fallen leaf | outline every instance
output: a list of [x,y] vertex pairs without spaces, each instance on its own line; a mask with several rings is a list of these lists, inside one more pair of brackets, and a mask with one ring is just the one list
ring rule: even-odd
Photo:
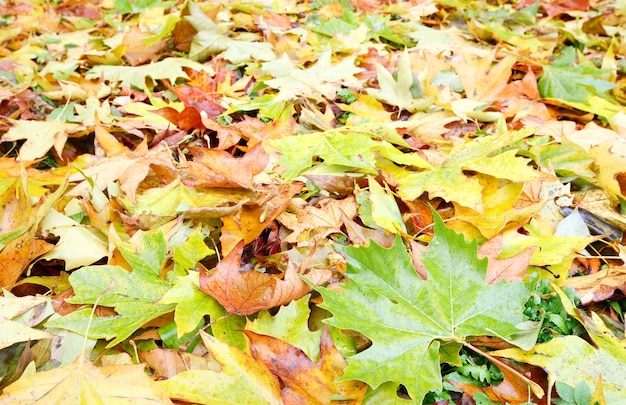
[[579,382],[584,381],[591,387],[595,387],[598,379],[602,377],[602,386],[608,404],[617,404],[626,401],[626,383],[623,377],[626,372],[626,364],[624,358],[613,357],[609,352],[596,348],[578,336],[558,336],[546,343],[538,344],[531,349],[526,351],[517,348],[495,351],[490,353],[491,355],[508,358],[518,361],[543,367],[548,372],[550,386],[559,381],[575,387]]
[[565,282],[565,287],[570,287],[575,289],[580,299],[582,305],[588,305],[592,303],[602,302],[608,300],[615,295],[621,296],[622,294],[626,294],[626,267],[620,266],[615,266],[600,270],[592,274],[573,277],[569,277]]
[[60,238],[56,245],[41,257],[41,259],[48,260],[59,259],[65,261],[65,271],[92,264],[104,257],[108,256],[108,246],[95,232],[91,232],[87,227],[83,226],[70,218],[53,209],[51,209],[41,223],[41,230],[49,232]]
[[151,111],[154,113],[163,116],[170,122],[183,131],[205,130],[206,128],[203,123],[199,110],[194,107],[185,107],[182,111],[178,111],[172,107],[164,107],[157,110]]
[[440,197],[446,200],[455,202],[480,213],[484,212],[482,197],[483,187],[478,178],[467,174],[468,171],[480,173],[491,176],[495,179],[504,179],[514,182],[527,182],[551,177],[528,166],[529,160],[516,156],[517,152],[513,150],[501,151],[507,144],[526,138],[531,134],[525,131],[508,131],[496,136],[486,136],[477,141],[461,144],[453,148],[446,161],[431,170],[413,173],[399,180],[398,195],[404,200],[413,200],[419,197],[423,192],[428,192],[430,198]]
[[190,78],[182,68],[190,68],[199,71],[206,71],[211,74],[215,74],[212,68],[193,61],[187,58],[176,58],[170,57],[160,61],[141,66],[141,68],[130,66],[118,66],[96,65],[84,75],[88,79],[100,79],[101,77],[110,82],[119,82],[120,86],[132,87],[140,89],[144,88],[146,80],[149,77],[155,80],[161,80],[166,79],[173,84],[177,78]]
[[275,189],[275,195],[267,199],[263,198],[260,202],[244,204],[241,209],[235,215],[221,217],[222,227],[220,238],[222,254],[228,255],[239,241],[243,240],[245,244],[249,244],[259,236],[268,226],[273,221],[284,212],[294,195],[298,193],[302,188],[302,184],[298,183],[294,183],[290,185],[281,185]]
[[[533,392],[529,392],[527,383],[519,377],[519,374],[511,372],[508,368],[500,366],[498,368],[503,375],[503,381],[496,385],[479,386],[467,383],[450,380],[448,382],[460,389],[465,393],[473,397],[477,392],[481,392],[487,395],[491,401],[498,403],[505,404],[521,403],[531,402],[537,405],[547,405],[547,397],[545,396],[538,398]],[[540,368],[535,367],[544,374],[544,378],[541,382],[543,391],[547,391],[547,382],[545,379],[545,374]],[[525,376],[530,376],[531,372],[536,370],[529,369],[533,366],[527,366],[523,368]]]
[[21,378],[4,389],[0,397],[0,402],[32,404],[68,403],[143,404],[172,404],[166,393],[144,372],[144,365],[116,365],[97,367],[87,360],[82,358],[71,364],[66,366],[32,374]]
[[216,404],[239,405],[249,405],[282,404],[280,397],[280,385],[278,380],[266,367],[263,363],[238,349],[228,345],[205,333],[200,330],[200,337],[221,369],[217,371],[211,370],[192,370],[184,371],[166,380],[157,383],[171,398],[188,402]]
[[536,248],[535,246],[530,246],[513,256],[503,259],[497,259],[501,252],[503,240],[502,235],[498,235],[481,245],[478,250],[478,258],[486,258],[489,260],[487,268],[486,279],[488,284],[496,283],[502,280],[511,281],[522,279],[529,265],[533,253]]
[[309,404],[314,405],[331,404],[337,402],[343,404],[360,404],[367,386],[359,381],[337,381],[342,375],[347,363],[335,347],[326,327],[321,339],[320,359],[317,363],[313,362],[302,350],[274,337],[258,334],[248,330],[243,331],[250,341],[254,357],[263,362],[270,372],[278,377],[284,386],[281,390],[281,397],[286,405]]
[[32,328],[40,322],[28,322],[31,320],[11,320],[32,309],[43,313],[42,307],[46,307],[50,302],[50,297],[34,296],[17,297],[13,296],[9,293],[5,292],[6,296],[0,297],[0,334],[0,350],[19,342],[28,342],[32,340],[46,339],[50,339],[55,336],[43,330]]
[[[200,277],[200,289],[218,300],[230,313],[242,315],[252,314],[264,309],[269,309],[279,305],[286,304],[293,300],[301,298],[313,288],[298,277],[302,270],[295,268],[293,264],[289,263],[282,277],[278,275],[268,275],[254,269],[242,270],[241,259],[245,243],[241,241],[227,256],[223,258],[210,275],[202,271]],[[331,275],[330,270],[320,269],[313,269],[302,275],[309,279],[311,283],[318,285],[328,281]]]
[[160,53],[167,44],[167,42],[162,39],[149,44],[145,41],[153,35],[151,32],[143,32],[138,26],[134,26],[125,34],[122,44],[125,48],[123,55],[131,66],[138,66],[150,61],[154,61],[158,59]]
[[[488,260],[476,258],[477,242],[466,243],[462,236],[445,227],[441,218],[435,215],[435,235],[428,252],[422,253],[422,261],[428,272],[428,279],[424,281],[418,276],[402,241],[398,236],[392,248],[385,249],[373,243],[366,247],[337,247],[348,259],[347,280],[338,290],[316,287],[324,299],[322,306],[334,315],[326,321],[331,325],[360,332],[372,341],[372,346],[350,358],[343,378],[363,381],[374,388],[387,381],[399,382],[405,385],[413,401],[420,403],[428,391],[441,388],[439,341],[462,343],[467,336],[492,335],[513,342],[520,330],[515,326],[524,320],[522,315],[511,318],[517,312],[507,307],[523,305],[530,293],[522,282],[486,284],[484,279]],[[533,342],[521,341],[515,343],[531,348]]]
[[167,248],[161,231],[150,234],[141,234],[145,248],[139,252],[129,243],[120,249],[124,258],[132,267],[132,273],[119,266],[103,265],[85,266],[71,273],[69,280],[75,291],[75,296],[65,300],[70,303],[81,304],[96,304],[115,309],[116,315],[92,317],[90,308],[75,311],[65,316],[48,321],[47,326],[65,329],[96,338],[113,339],[108,346],[113,346],[127,338],[146,323],[162,315],[173,311],[176,305],[159,303],[159,301],[172,287],[169,283],[160,277],[162,265]]
[[271,315],[269,311],[261,311],[254,320],[247,322],[246,329],[259,335],[263,335],[270,336],[290,344],[295,347],[301,349],[310,360],[317,361],[320,354],[320,341],[322,334],[321,330],[310,331],[308,324],[310,312],[309,303],[310,294],[308,294],[303,297],[288,304],[288,305],[281,307],[275,315]]
[[11,142],[24,139],[26,140],[20,148],[18,160],[27,161],[35,160],[45,156],[53,147],[58,156],[61,156],[66,142],[70,134],[74,133],[80,129],[80,125],[73,123],[65,123],[58,120],[50,121],[32,121],[20,120],[15,122],[11,128],[0,139],[0,143],[5,142]]
[[87,166],[81,172],[70,176],[70,181],[79,182],[67,195],[74,196],[81,196],[88,200],[90,191],[93,187],[103,191],[112,183],[117,180],[121,183],[121,187],[127,197],[134,203],[138,186],[151,172],[153,166],[162,168],[159,172],[163,175],[168,183],[178,177],[170,154],[165,146],[161,145],[149,150],[143,144],[135,150],[108,158],[102,158],[90,156],[87,161]]
[[316,240],[324,238],[333,233],[342,233],[341,229],[344,216],[350,219],[354,218],[357,213],[357,205],[354,196],[339,200],[331,198],[326,198],[321,200],[314,206],[309,205],[305,200],[293,198],[287,210],[277,217],[277,220],[293,232],[284,238],[283,241],[293,243],[304,241]]
[[58,197],[63,191],[62,187],[53,195],[48,196],[46,200],[33,206],[23,184],[24,180],[12,179],[0,198],[2,218],[0,225],[0,233],[3,239],[0,251],[0,287],[10,290],[23,272],[31,262],[55,246],[36,236],[38,223]]
[[516,56],[509,55],[492,65],[496,55],[495,51],[487,53],[483,55],[479,55],[469,50],[461,52],[461,56],[455,66],[457,72],[467,95],[468,99],[486,102],[492,101],[498,94],[504,90],[512,73],[511,69],[516,61]]
[[220,150],[205,148],[188,148],[195,159],[187,162],[187,168],[184,172],[183,177],[183,183],[189,186],[218,187],[231,188],[242,188],[249,189],[253,187],[253,177],[264,170],[268,162],[268,156],[260,143],[250,149],[240,158],[233,157],[230,153]]
[[400,111],[405,110],[412,112],[425,109],[433,103],[434,98],[422,98],[414,97],[412,90],[414,86],[414,80],[409,57],[406,51],[400,56],[398,61],[397,80],[380,64],[375,65],[378,79],[379,89],[367,88],[367,92],[374,97],[390,105],[397,106]]

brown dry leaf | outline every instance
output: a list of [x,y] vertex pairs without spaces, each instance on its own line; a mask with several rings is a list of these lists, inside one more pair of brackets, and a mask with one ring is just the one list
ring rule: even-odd
[[300,183],[294,183],[290,185],[280,185],[276,190],[274,196],[267,200],[257,202],[253,205],[244,205],[241,210],[232,216],[226,216],[221,218],[223,225],[221,230],[220,241],[222,250],[222,254],[226,255],[230,253],[235,246],[242,240],[247,244],[255,240],[268,225],[279,215],[285,210],[294,195],[302,189],[303,185]]
[[308,205],[307,201],[300,199],[293,199],[287,210],[277,218],[284,226],[294,231],[282,240],[285,242],[293,243],[316,240],[324,238],[333,233],[342,233],[341,229],[344,216],[352,220],[357,215],[357,205],[354,195],[348,197],[340,200],[329,198],[325,198],[317,202],[316,206]]
[[81,403],[106,404],[172,404],[168,396],[144,371],[144,365],[116,365],[97,367],[85,359],[80,359],[67,366],[33,374],[21,378],[4,389],[0,399],[0,403],[23,404],[77,404]]
[[321,337],[320,352],[320,359],[316,365],[302,350],[282,340],[246,330],[242,331],[249,339],[254,357],[263,362],[269,370],[281,380],[284,386],[281,390],[281,397],[286,405],[297,405],[302,404],[317,405],[338,403],[345,404],[360,404],[367,388],[365,383],[354,380],[350,380],[337,382],[336,379],[342,376],[347,363],[335,347],[326,327]]
[[486,276],[486,280],[488,284],[496,283],[501,280],[512,281],[522,279],[529,265],[533,253],[536,248],[535,246],[528,247],[515,255],[505,259],[498,259],[502,249],[503,236],[500,234],[485,242],[478,250],[478,255],[479,259],[488,258],[488,264]]
[[204,148],[188,148],[194,157],[194,160],[187,162],[187,168],[183,175],[183,183],[188,186],[218,187],[229,188],[241,188],[250,189],[253,185],[253,176],[263,171],[267,164],[269,159],[267,154],[263,149],[261,144],[258,144],[248,150],[244,156],[240,158],[233,157],[230,153],[219,150]]
[[[216,267],[208,277],[205,272],[201,270],[200,279],[200,289],[218,300],[230,314],[248,315],[263,310],[286,304],[303,296],[312,290],[310,286],[301,280],[297,275],[303,273],[303,269],[296,269],[290,261],[283,275],[270,275],[254,270],[241,271],[241,259],[244,247],[242,240]],[[331,271],[326,269],[313,269],[303,275],[313,283],[320,286],[331,278]]]
[[587,305],[591,303],[604,301],[609,299],[616,293],[626,294],[626,267],[622,266],[617,266],[601,270],[593,274],[568,278],[565,283],[565,286],[574,288],[580,297],[581,305]]
[[[163,377],[170,378],[191,368],[195,370],[204,370],[209,368],[205,358],[178,350],[168,349],[158,347],[147,351],[139,351],[138,355],[141,362],[145,362],[154,372],[153,378],[157,380]],[[159,335],[156,339],[160,339]]]
[[[100,158],[90,155],[89,166],[81,172],[71,176],[69,181],[80,181],[87,177],[91,178],[95,187],[100,190],[104,190],[112,183],[118,180],[126,196],[134,203],[138,186],[152,170],[166,180],[166,184],[173,180],[177,175],[170,153],[165,145],[159,145],[151,149],[147,149],[146,145],[143,143],[134,150],[109,158]],[[65,195],[74,196],[81,196],[87,199],[92,185],[85,179]]]
[[379,245],[388,248],[392,246],[395,239],[395,234],[388,233],[383,228],[374,229],[365,227],[359,224],[342,213],[344,225],[346,229],[346,232],[352,244],[359,245],[369,245],[373,241]]

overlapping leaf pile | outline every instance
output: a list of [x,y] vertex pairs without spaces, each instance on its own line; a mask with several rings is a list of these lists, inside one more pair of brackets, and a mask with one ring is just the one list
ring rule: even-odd
[[476,400],[481,403],[550,403],[556,385],[556,402],[612,404],[626,402],[624,325],[626,196],[626,3],[582,0],[487,2],[448,0],[381,2],[360,0],[268,1],[16,1],[1,3],[0,92],[0,188],[2,219],[0,226],[0,403],[36,403],[128,400],[134,403],[369,404]]

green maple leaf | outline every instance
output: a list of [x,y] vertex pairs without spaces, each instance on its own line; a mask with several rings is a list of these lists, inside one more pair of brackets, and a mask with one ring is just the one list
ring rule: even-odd
[[162,304],[158,302],[172,287],[169,283],[160,277],[161,266],[165,258],[167,246],[162,232],[141,234],[144,250],[137,252],[128,244],[120,245],[120,250],[125,259],[130,263],[134,271],[130,272],[119,266],[101,265],[87,266],[73,272],[69,278],[76,295],[66,301],[78,304],[95,304],[115,308],[116,316],[95,317],[90,321],[91,309],[80,310],[63,317],[49,321],[46,326],[66,329],[98,339],[102,338],[109,339],[115,338],[109,345],[109,347],[121,342],[149,321],[174,310],[175,304]]
[[[417,274],[403,243],[398,236],[392,248],[386,249],[373,243],[366,247],[346,246],[337,249],[348,258],[347,280],[339,291],[317,287],[324,300],[322,307],[330,311],[334,316],[326,321],[336,327],[358,331],[372,340],[372,346],[349,359],[343,378],[361,380],[375,388],[386,382],[403,383],[414,402],[419,404],[430,390],[441,388],[440,360],[444,360],[439,346],[456,347],[456,353],[447,353],[445,359],[454,359],[467,337],[487,335],[499,337],[515,344],[523,344],[517,339],[521,330],[516,327],[524,321],[522,313],[523,305],[531,293],[523,282],[485,284],[487,260],[477,258],[477,241],[466,243],[463,237],[445,226],[435,211],[435,235],[428,252],[423,254],[423,263],[428,271],[428,278],[425,282]],[[522,346],[531,347],[534,342],[526,342]]]
[[564,49],[560,55],[556,58],[552,64],[543,67],[543,73],[538,82],[538,88],[542,97],[557,99],[567,103],[575,103],[590,104],[589,98],[596,96],[607,98],[609,97],[606,92],[616,87],[616,85],[601,78],[610,72],[606,70],[599,69],[590,64],[579,63],[579,57],[574,48],[569,47]]

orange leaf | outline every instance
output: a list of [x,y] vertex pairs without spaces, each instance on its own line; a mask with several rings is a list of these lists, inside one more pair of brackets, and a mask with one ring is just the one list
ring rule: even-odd
[[11,232],[17,233],[15,238],[7,242],[5,246],[0,250],[0,287],[10,290],[31,261],[50,250],[54,246],[44,241],[35,238],[37,210],[31,204],[21,182],[15,180],[0,196],[0,213],[2,217],[0,224],[0,235],[5,235]]
[[255,333],[247,330],[241,331],[249,338],[254,357],[263,362],[272,373],[281,379],[284,386],[281,390],[281,397],[286,405],[295,404],[328,404],[338,401],[343,404],[360,404],[367,387],[365,383],[353,380],[336,382],[336,379],[342,376],[347,363],[335,347],[325,326],[321,341],[320,359],[317,364],[307,357],[303,351],[282,340],[272,337]]
[[[200,275],[200,289],[218,300],[230,314],[248,315],[259,311],[288,303],[301,297],[313,289],[298,277],[299,272],[290,262],[282,278],[278,275],[270,275],[253,270],[241,271],[241,259],[245,242],[241,241],[216,267],[211,274],[207,276],[203,269]],[[319,285],[329,280],[331,275],[330,269],[313,269],[304,275],[313,283]]]
[[188,148],[195,160],[187,162],[188,167],[185,173],[184,184],[188,186],[220,187],[231,188],[252,188],[253,184],[253,176],[263,171],[268,161],[268,156],[260,144],[253,146],[242,158],[235,158],[229,153],[221,150],[202,148]]
[[180,112],[171,107],[165,107],[151,112],[153,112],[164,117],[165,118],[180,129],[186,131],[190,131],[195,129],[199,129],[203,130],[206,129],[202,121],[200,113],[198,109],[194,107],[186,107]]
[[28,232],[17,239],[6,245],[0,253],[0,287],[11,290],[17,280],[28,265],[35,259],[51,250],[55,246],[43,240],[34,239],[34,232]]
[[314,206],[304,200],[293,198],[288,208],[288,213],[279,216],[278,220],[287,228],[294,231],[282,240],[285,242],[294,243],[306,240],[320,240],[333,233],[342,233],[341,229],[344,223],[343,218],[353,219],[357,214],[357,205],[355,196],[351,195],[343,199],[325,198],[318,200]]
[[271,199],[259,202],[254,205],[244,205],[240,211],[234,216],[227,216],[221,218],[223,225],[221,231],[220,240],[223,254],[228,254],[236,245],[239,241],[243,240],[246,245],[256,239],[267,226],[279,215],[285,210],[294,194],[298,193],[304,186],[300,183],[294,183],[290,185],[282,185],[278,187],[277,192]]
[[139,27],[136,26],[131,28],[124,37],[123,44],[126,48],[126,50],[123,56],[128,61],[131,66],[136,66],[159,59],[160,53],[166,45],[166,41],[162,39],[150,45],[145,42],[145,39],[153,35],[151,32],[142,32]]

